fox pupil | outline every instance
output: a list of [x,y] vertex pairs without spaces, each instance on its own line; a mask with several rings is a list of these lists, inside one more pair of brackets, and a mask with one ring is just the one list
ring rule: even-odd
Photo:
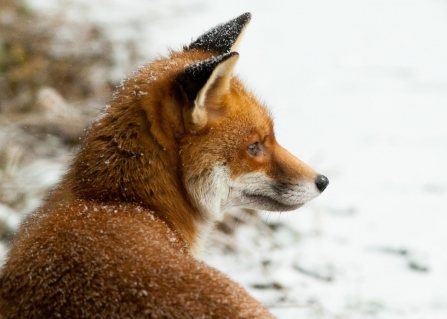
[[257,156],[260,151],[260,149],[259,142],[256,142],[252,144],[248,147],[248,150],[249,154],[253,156]]

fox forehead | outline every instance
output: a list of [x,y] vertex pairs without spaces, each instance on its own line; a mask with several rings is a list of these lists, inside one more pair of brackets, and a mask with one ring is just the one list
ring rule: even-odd
[[274,136],[274,127],[271,115],[267,108],[257,100],[253,93],[246,89],[242,82],[236,77],[231,78],[231,85],[229,93],[222,97],[222,103],[226,111],[225,118],[226,116],[227,125],[233,126],[229,123],[232,123],[238,127],[233,129],[239,129],[241,134],[243,134],[248,139],[261,141],[268,136]]
[[172,81],[175,76],[176,75],[187,67],[193,64],[207,59],[212,57],[213,53],[197,50],[191,51],[173,51],[166,57],[160,57],[149,64],[144,66],[140,70],[149,80],[153,79],[158,81],[164,77],[168,78]]

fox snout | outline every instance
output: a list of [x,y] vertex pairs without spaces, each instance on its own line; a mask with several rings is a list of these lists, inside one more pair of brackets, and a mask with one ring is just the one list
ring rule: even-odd
[[[250,150],[249,159],[253,160],[253,165],[244,172],[239,172],[239,174],[232,179],[229,186],[230,190],[230,203],[235,206],[272,211],[289,211],[294,210],[302,206],[309,201],[321,194],[327,186],[329,182],[327,177],[317,173],[309,166],[290,153],[272,138],[259,148],[263,151],[253,156]],[[242,167],[240,163],[237,167]]]
[[329,184],[329,179],[325,176],[317,173],[305,163],[290,153],[277,143],[273,148],[272,165],[273,168],[270,175],[275,178],[291,184],[299,184],[309,182],[314,184],[319,193],[323,192]]

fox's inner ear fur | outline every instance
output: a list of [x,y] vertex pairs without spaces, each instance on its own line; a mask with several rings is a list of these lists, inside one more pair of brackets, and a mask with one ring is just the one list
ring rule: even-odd
[[230,81],[234,67],[240,55],[236,52],[231,52],[203,61],[199,62],[187,67],[184,71],[177,76],[176,82],[185,97],[188,101],[189,108],[184,109],[187,124],[192,126],[189,128],[193,130],[198,130],[204,127],[208,121],[222,113],[222,109],[220,109],[219,102],[220,97],[228,91],[230,87]]
[[191,50],[195,49],[222,54],[228,53],[236,50],[243,33],[251,18],[251,13],[245,13],[234,19],[229,21],[226,23],[219,25],[200,36],[188,46],[183,49],[187,50]]

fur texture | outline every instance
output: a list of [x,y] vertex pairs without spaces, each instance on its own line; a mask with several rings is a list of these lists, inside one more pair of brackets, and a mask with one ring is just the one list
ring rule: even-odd
[[[44,205],[26,219],[16,237],[8,256],[0,283],[0,315],[1,319],[28,318],[271,318],[269,312],[236,283],[221,273],[196,259],[216,221],[221,220],[225,209],[243,207],[282,211],[295,209],[320,193],[327,184],[326,180],[281,147],[276,141],[271,120],[267,111],[232,73],[239,54],[233,51],[251,15],[246,14],[206,33],[190,46],[141,68],[118,89],[110,104],[88,130],[80,150],[59,186],[48,196]],[[225,38],[224,25],[230,29],[230,38]]]

